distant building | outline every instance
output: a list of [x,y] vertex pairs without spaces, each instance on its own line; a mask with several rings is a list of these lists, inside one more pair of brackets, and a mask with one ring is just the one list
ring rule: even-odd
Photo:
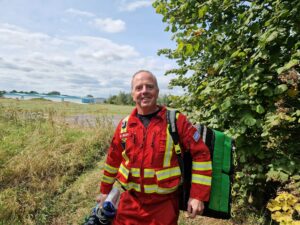
[[94,98],[94,103],[104,103],[105,99],[106,98]]
[[94,100],[94,98],[90,97],[84,97],[81,99],[82,103],[95,103]]

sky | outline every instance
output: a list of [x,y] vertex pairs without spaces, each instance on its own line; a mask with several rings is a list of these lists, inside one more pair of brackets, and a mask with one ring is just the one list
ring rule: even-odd
[[152,4],[152,0],[23,0],[0,0],[0,90],[35,91],[42,93],[57,91],[65,95],[85,96],[90,95],[107,98],[120,92],[130,92],[130,83],[133,73],[141,69],[149,70],[157,76],[161,94],[177,94],[181,91],[177,89],[172,90],[168,89],[168,83],[172,77],[163,75],[166,70],[176,67],[175,63],[164,56],[158,56],[157,51],[162,48],[175,48],[175,43],[171,40],[172,34],[164,31],[167,24],[162,22],[162,15],[156,14]]

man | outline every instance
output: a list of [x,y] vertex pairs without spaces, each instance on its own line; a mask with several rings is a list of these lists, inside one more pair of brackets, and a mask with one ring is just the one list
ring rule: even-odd
[[[156,78],[150,71],[140,70],[133,75],[131,84],[133,101],[136,103],[136,107],[129,116],[119,123],[110,146],[104,169],[104,173],[100,189],[101,194],[98,202],[103,202],[113,185],[116,178],[127,191],[123,192],[121,196],[117,214],[113,221],[113,224],[138,225],[142,224],[153,225],[173,225],[177,224],[179,214],[177,189],[180,183],[181,175],[177,157],[174,153],[174,147],[167,128],[167,108],[157,105],[157,100],[159,92]],[[191,125],[183,114],[179,114],[177,121],[179,140],[182,150],[190,151],[193,158],[192,186],[190,192],[190,198],[188,202],[188,210],[190,218],[194,218],[197,214],[201,214],[204,208],[203,201],[208,201],[209,199],[211,176],[211,162],[208,148],[204,145],[196,128]]]

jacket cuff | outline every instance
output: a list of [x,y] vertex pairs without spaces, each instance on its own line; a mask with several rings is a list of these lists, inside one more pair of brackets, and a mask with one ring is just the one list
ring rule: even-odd
[[190,198],[193,198],[202,201],[209,201],[210,196],[210,192],[211,188],[210,186],[196,184],[192,184],[192,186],[190,192]]
[[113,184],[107,184],[101,183],[100,188],[100,193],[105,194],[109,194],[110,190],[111,191]]

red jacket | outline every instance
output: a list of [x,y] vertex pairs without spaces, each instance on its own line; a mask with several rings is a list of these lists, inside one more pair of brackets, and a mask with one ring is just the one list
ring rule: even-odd
[[[106,194],[110,191],[116,178],[127,190],[133,190],[137,192],[148,193],[168,194],[176,191],[179,184],[181,175],[177,157],[175,153],[172,139],[167,129],[167,109],[162,107],[158,114],[152,118],[147,128],[145,127],[136,115],[137,109],[133,110],[129,117],[120,122],[116,130],[111,143],[104,168],[104,174],[102,180],[100,189],[101,193]],[[190,151],[193,159],[192,182],[190,197],[205,201],[209,200],[211,177],[211,167],[210,154],[208,149],[201,139],[197,130],[187,119],[183,114],[179,114],[177,121],[177,126],[179,137],[179,142],[183,150]],[[126,145],[124,150],[122,146],[122,138]]]

